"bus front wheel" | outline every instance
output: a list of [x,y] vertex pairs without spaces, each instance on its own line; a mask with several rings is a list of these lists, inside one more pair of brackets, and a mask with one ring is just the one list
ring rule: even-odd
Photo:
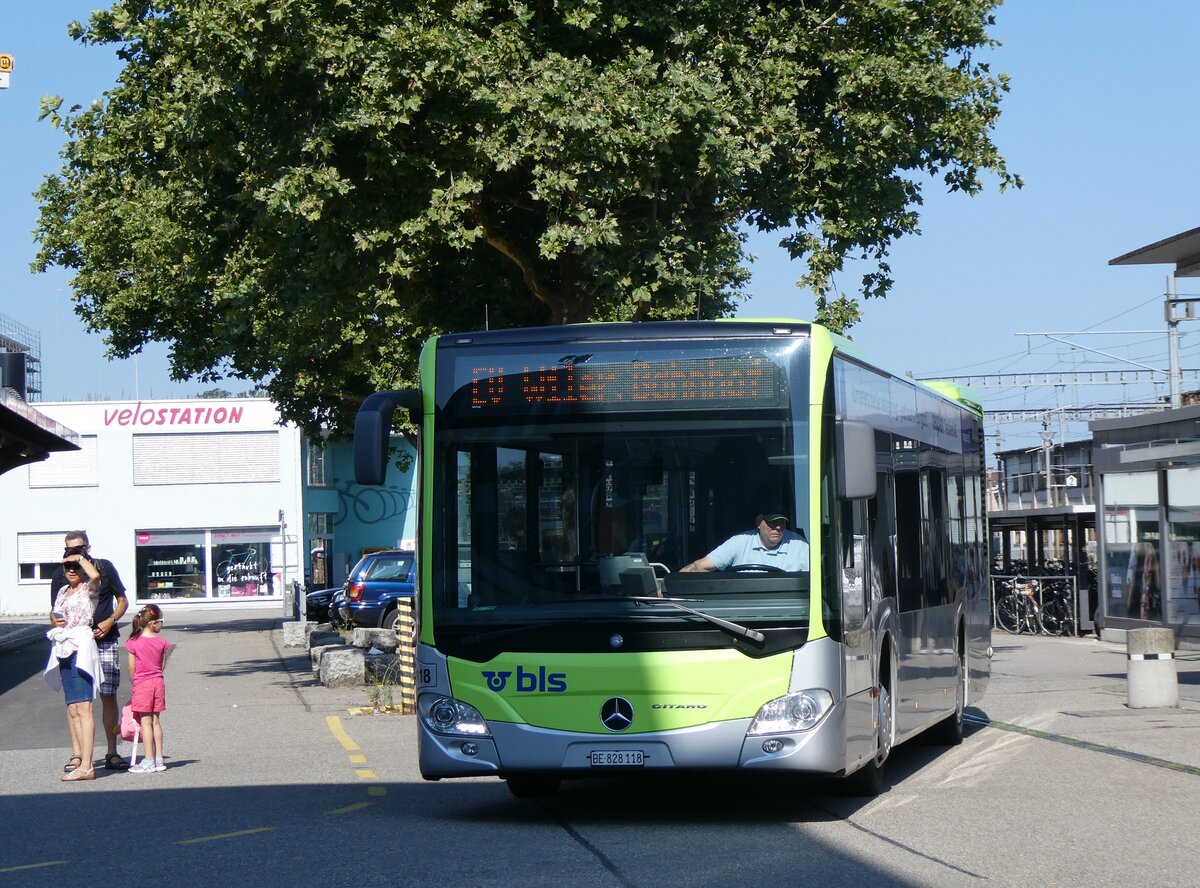
[[888,683],[881,678],[878,686],[876,715],[877,749],[875,755],[869,763],[852,775],[852,785],[858,795],[873,797],[882,793],[884,786],[884,765],[894,741],[894,713],[893,702]]

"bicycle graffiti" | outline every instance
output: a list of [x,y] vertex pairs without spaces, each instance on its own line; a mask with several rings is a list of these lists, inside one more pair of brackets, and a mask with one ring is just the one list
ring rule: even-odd
[[412,504],[412,495],[410,491],[394,487],[362,487],[349,480],[337,481],[336,487],[339,499],[338,511],[333,522],[335,526],[342,523],[352,516],[358,523],[370,525],[401,518],[408,513]]
[[245,551],[225,551],[226,558],[217,564],[215,570],[218,595],[228,588],[227,594],[233,597],[254,596],[258,595],[260,586],[267,586],[269,592],[270,580],[269,574],[260,561],[260,552],[253,547]]

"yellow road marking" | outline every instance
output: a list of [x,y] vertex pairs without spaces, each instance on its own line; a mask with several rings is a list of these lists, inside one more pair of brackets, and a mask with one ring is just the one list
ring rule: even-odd
[[177,841],[176,844],[184,845],[200,843],[238,837],[260,833],[268,831],[273,831],[273,827],[261,827],[251,829],[209,836]]
[[365,755],[359,754],[349,755],[348,758],[350,763],[355,764],[366,764],[367,760]]
[[377,786],[368,787],[368,796],[381,797],[386,795],[387,791],[385,787]]
[[338,815],[348,813],[372,806],[374,802],[358,802],[339,809],[327,812],[332,815]]
[[354,752],[359,751],[360,747],[351,739],[342,726],[340,717],[332,715],[326,718],[327,724],[331,732],[347,752]]
[[357,769],[356,773],[359,778],[364,779],[372,780],[377,778],[377,776],[373,770],[367,769]]
[[7,873],[34,869],[67,864],[66,860],[53,860],[39,863],[15,866],[0,869],[0,873]]

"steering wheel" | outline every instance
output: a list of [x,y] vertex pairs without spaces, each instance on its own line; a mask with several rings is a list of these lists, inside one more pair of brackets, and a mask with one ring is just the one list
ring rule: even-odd
[[728,572],[741,573],[748,572],[787,573],[784,569],[773,565],[761,564],[743,564],[739,565],[732,565],[725,570]]

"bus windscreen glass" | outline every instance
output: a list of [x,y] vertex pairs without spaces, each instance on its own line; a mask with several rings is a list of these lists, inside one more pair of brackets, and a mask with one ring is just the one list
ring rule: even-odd
[[[440,647],[468,657],[488,647],[477,640],[499,632],[506,650],[521,646],[571,648],[579,634],[607,643],[617,631],[626,645],[654,647],[653,635],[671,631],[676,646],[734,644],[730,633],[669,603],[672,598],[684,606],[746,627],[805,629],[810,605],[808,570],[689,573],[680,570],[737,533],[755,533],[758,512],[789,515],[791,532],[808,541],[807,341],[793,338],[785,342],[689,343],[685,351],[668,343],[592,343],[570,355],[561,345],[540,354],[526,346],[519,355],[457,347],[439,355],[437,451],[434,460],[434,521],[455,544],[435,553],[443,579],[433,590]],[[794,631],[779,643],[795,644]]]

